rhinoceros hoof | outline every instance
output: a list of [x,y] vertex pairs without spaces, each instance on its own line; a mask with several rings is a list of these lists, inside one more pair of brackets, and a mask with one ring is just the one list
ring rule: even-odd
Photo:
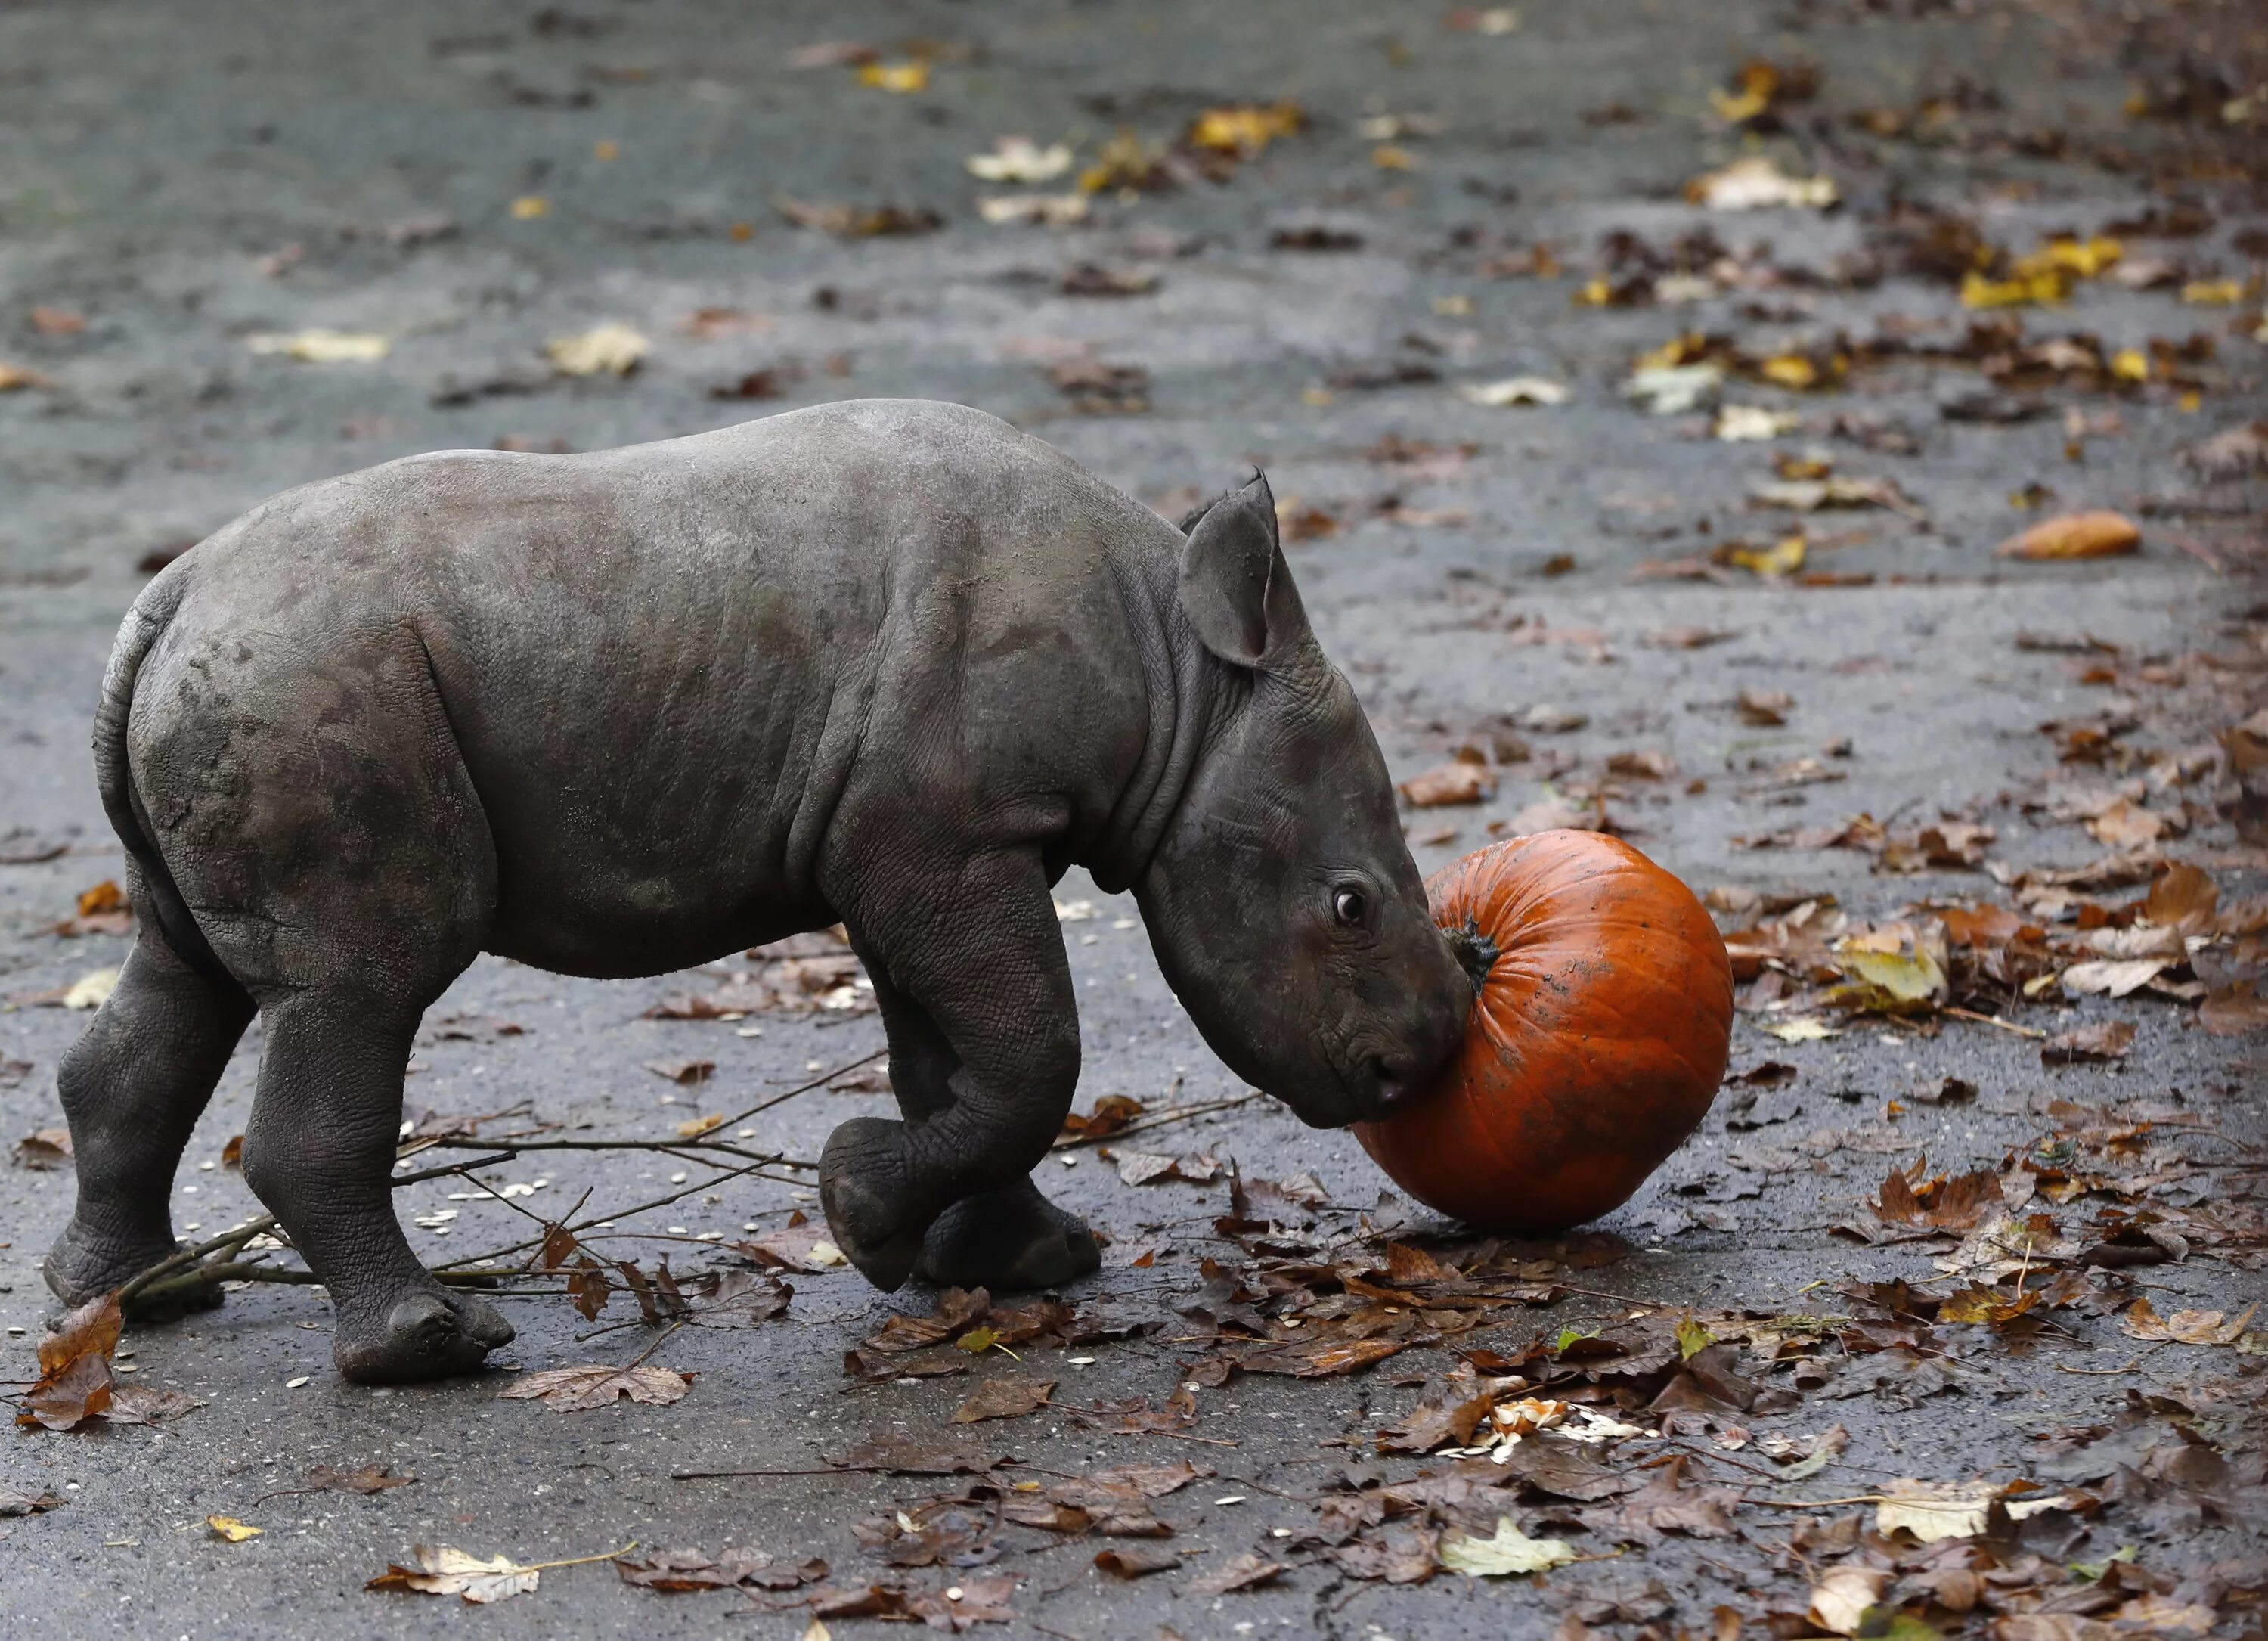
[[1094,1234],[1082,1220],[1049,1202],[1028,1179],[1006,1188],[961,1200],[942,1213],[924,1238],[917,1275],[937,1286],[983,1287],[998,1291],[1057,1288],[1094,1272],[1101,1266],[1101,1246]]
[[435,1290],[413,1291],[396,1300],[381,1319],[368,1323],[342,1315],[334,1349],[335,1362],[345,1379],[365,1384],[416,1382],[473,1372],[480,1368],[488,1351],[508,1342],[515,1336],[513,1328],[492,1306],[472,1296]]
[[878,1118],[856,1118],[841,1124],[829,1137],[820,1164],[821,1199],[833,1240],[852,1264],[881,1291],[895,1291],[910,1277],[922,1251],[925,1223],[903,1219],[904,1202],[878,1187],[878,1182],[895,1177],[887,1162],[900,1140],[903,1124]]
[[[48,1285],[67,1306],[76,1307],[112,1290],[180,1251],[162,1240],[136,1245],[104,1239],[85,1231],[75,1218],[53,1246],[41,1268]],[[217,1285],[203,1283],[166,1289],[155,1300],[138,1297],[129,1308],[131,1319],[140,1322],[166,1322],[221,1305],[224,1294]]]

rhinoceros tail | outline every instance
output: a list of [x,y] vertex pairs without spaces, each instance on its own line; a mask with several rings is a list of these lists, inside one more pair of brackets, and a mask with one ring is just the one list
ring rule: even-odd
[[165,861],[149,836],[143,811],[135,796],[127,743],[129,722],[136,679],[147,655],[174,617],[188,589],[191,566],[179,560],[159,573],[137,598],[123,621],[107,668],[93,726],[92,757],[98,787],[106,815],[143,882],[159,934],[183,959],[218,979],[228,976],[200,930]]

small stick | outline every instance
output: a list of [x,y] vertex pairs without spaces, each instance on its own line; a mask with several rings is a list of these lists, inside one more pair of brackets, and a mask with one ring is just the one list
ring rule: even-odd
[[2031,1039],[2043,1039],[2050,1035],[2046,1031],[2020,1025],[2000,1018],[1957,1007],[1948,1005],[1940,1008],[1939,1012],[1957,1018],[1992,1027]]
[[1212,1112],[1238,1107],[1265,1097],[1256,1089],[1242,1095],[1146,1114],[1107,1135],[1058,1137],[1050,1149],[1072,1149],[1116,1141],[1124,1135],[1161,1127]]

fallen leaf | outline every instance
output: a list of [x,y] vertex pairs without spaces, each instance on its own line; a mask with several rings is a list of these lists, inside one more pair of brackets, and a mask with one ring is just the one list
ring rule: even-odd
[[984,1381],[952,1415],[953,1423],[964,1423],[1026,1416],[1046,1405],[1056,1384],[1053,1380],[992,1379]]
[[1192,122],[1185,137],[1191,147],[1248,160],[1258,156],[1272,141],[1297,133],[1307,123],[1304,112],[1296,102],[1285,101],[1270,105],[1240,105],[1204,109]]
[[713,1559],[698,1549],[657,1549],[638,1559],[624,1555],[611,1558],[618,1575],[626,1585],[670,1593],[687,1593],[715,1589],[746,1587],[783,1592],[821,1581],[828,1575],[828,1563],[815,1557],[794,1563],[779,1561],[766,1552],[751,1547],[733,1546]]
[[2223,1346],[2235,1343],[2241,1338],[2258,1305],[2250,1305],[2233,1319],[2225,1320],[2221,1310],[2183,1309],[2161,1319],[2146,1297],[2136,1300],[2121,1316],[2121,1331],[2132,1338],[2154,1342],[2174,1342],[2198,1346]]
[[1840,1035],[1840,1031],[1816,1016],[1784,1020],[1759,1022],[1759,1029],[1783,1041],[1793,1042],[1822,1040]]
[[12,1159],[17,1165],[40,1171],[52,1170],[70,1164],[74,1157],[71,1138],[68,1128],[55,1127],[38,1130],[18,1141],[12,1153]]
[[648,336],[624,323],[608,322],[584,332],[556,337],[547,343],[544,350],[556,373],[574,378],[608,374],[619,377],[630,374],[652,349]]
[[1051,180],[1069,171],[1074,160],[1071,146],[1059,142],[1042,148],[1027,136],[1009,135],[997,139],[992,152],[969,156],[963,162],[968,172],[981,180],[997,183],[1035,183]]
[[2086,559],[2129,553],[2139,548],[2139,530],[2134,523],[2117,513],[2100,511],[2063,515],[2045,520],[2003,543],[1995,551],[1999,556],[2033,560]]
[[2171,959],[2161,957],[2083,962],[2066,968],[2058,976],[2058,983],[2067,992],[2079,995],[2104,995],[2114,998],[2124,997],[2140,988],[2172,965]]
[[917,58],[898,63],[865,62],[858,65],[857,78],[858,85],[894,94],[908,94],[923,91],[928,84],[930,66],[926,60]]
[[705,1083],[716,1071],[716,1062],[706,1059],[688,1058],[676,1061],[648,1062],[646,1068],[679,1085],[692,1086]]
[[387,357],[393,343],[384,335],[345,332],[317,327],[293,333],[255,333],[244,338],[247,346],[257,354],[283,356],[297,361],[314,363],[374,362]]
[[205,1524],[216,1537],[230,1543],[244,1542],[262,1534],[264,1529],[228,1516],[212,1515],[205,1518]]
[[1685,414],[1712,403],[1725,378],[1724,368],[1716,363],[1706,361],[1694,364],[1640,366],[1624,382],[1623,395],[1638,400],[1647,413],[1660,416]]
[[403,1589],[435,1595],[456,1594],[470,1604],[488,1604],[537,1590],[541,1570],[518,1565],[502,1555],[486,1561],[452,1546],[412,1545],[411,1557],[416,1566],[408,1568],[394,1564],[365,1584],[364,1589]]
[[1778,438],[1801,426],[1801,415],[1790,411],[1777,411],[1757,406],[1735,404],[1720,407],[1712,428],[1714,438],[1726,442],[1762,441]]
[[1290,1568],[1285,1563],[1269,1561],[1256,1554],[1246,1551],[1212,1571],[1192,1581],[1189,1587],[1193,1594],[1217,1595],[1250,1589],[1273,1582]]
[[1546,1571],[1574,1560],[1574,1552],[1565,1541],[1557,1539],[1532,1539],[1522,1534],[1509,1517],[1499,1517],[1492,1537],[1484,1539],[1456,1534],[1443,1538],[1438,1551],[1443,1566],[1471,1576],[1490,1577],[1525,1575]]
[[2137,1030],[2130,1021],[2102,1022],[2054,1035],[2041,1045],[2041,1059],[2044,1065],[2062,1065],[2105,1062],[2124,1058],[2132,1045]]
[[2259,994],[2253,979],[2237,981],[2210,993],[2201,1003],[2198,1019],[2206,1031],[2214,1036],[2237,1036],[2268,1027],[2268,997]]
[[1478,803],[1493,794],[1497,782],[1485,765],[1460,758],[1423,772],[1399,785],[1397,789],[1412,807],[1424,808]]
[[1160,1545],[1131,1543],[1099,1552],[1094,1558],[1094,1565],[1120,1578],[1133,1579],[1155,1572],[1177,1568],[1181,1563],[1181,1553],[1175,1549]]
[[666,1406],[681,1399],[691,1388],[691,1376],[648,1364],[620,1368],[600,1364],[591,1365],[541,1371],[526,1374],[498,1393],[502,1399],[541,1400],[557,1410],[584,1410],[611,1406],[619,1399],[656,1406]]
[[2190,462],[2208,479],[2225,480],[2268,471],[2268,420],[2258,420],[2233,426],[2201,442],[2190,454]]
[[1893,1577],[1888,1569],[1846,1565],[1830,1569],[1813,1586],[1808,1615],[1814,1623],[1835,1635],[1853,1636],[1859,1634],[1863,1621]]
[[40,1375],[22,1394],[17,1421],[19,1426],[65,1430],[103,1413],[112,1405],[114,1379],[111,1364],[122,1328],[122,1314],[114,1291],[70,1311],[55,1331],[42,1336],[36,1346]]
[[1521,376],[1490,382],[1462,384],[1458,389],[1460,395],[1474,404],[1490,408],[1501,408],[1523,405],[1552,406],[1565,403],[1569,390],[1562,384],[1537,376]]
[[1086,219],[1090,208],[1089,197],[1082,192],[1060,195],[995,196],[980,197],[976,203],[981,219],[995,225],[1027,225],[1057,226],[1068,225]]
[[61,1007],[72,1009],[97,1009],[108,999],[119,979],[120,968],[114,966],[91,972],[71,984],[64,992],[60,1000]]
[[63,1497],[44,1491],[35,1494],[26,1493],[4,1482],[0,1482],[0,1518],[40,1513],[61,1507],[67,1502]]
[[1827,177],[1798,178],[1789,176],[1768,156],[1749,156],[1687,182],[1684,192],[1687,200],[1713,210],[1735,211],[1777,208],[1824,209],[1837,203],[1837,192],[1834,182]]

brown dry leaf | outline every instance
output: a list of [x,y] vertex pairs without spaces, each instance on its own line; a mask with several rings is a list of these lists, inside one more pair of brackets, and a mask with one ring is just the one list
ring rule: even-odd
[[455,1594],[469,1604],[488,1604],[537,1590],[541,1570],[519,1565],[501,1556],[486,1561],[452,1546],[412,1545],[413,1568],[391,1563],[385,1572],[365,1583],[365,1590],[400,1589],[436,1595]]
[[1999,544],[1997,555],[2031,560],[2084,559],[2118,555],[2137,551],[2140,539],[2138,527],[2122,514],[2104,510],[2050,518]]
[[1717,1486],[1684,1484],[1690,1460],[1681,1455],[1662,1465],[1646,1485],[1616,1506],[1599,1524],[1623,1541],[1652,1544],[1668,1532],[1696,1537],[1721,1537],[1734,1531],[1729,1508],[1741,1497],[1736,1489]]
[[17,1165],[40,1171],[50,1170],[70,1164],[74,1156],[70,1135],[67,1128],[55,1127],[38,1130],[18,1141],[12,1153],[12,1159]]
[[70,1430],[87,1419],[103,1414],[112,1404],[114,1382],[111,1364],[122,1328],[122,1314],[114,1291],[80,1306],[66,1314],[57,1330],[40,1338],[37,1349],[40,1375],[24,1393],[16,1420],[21,1427]]
[[585,1410],[611,1406],[619,1399],[656,1406],[667,1406],[681,1399],[690,1390],[692,1376],[651,1365],[622,1367],[593,1364],[529,1372],[498,1393],[502,1399],[541,1400],[557,1410]]
[[1094,1565],[1120,1578],[1133,1579],[1158,1571],[1175,1569],[1181,1565],[1181,1554],[1176,1549],[1155,1544],[1129,1544],[1101,1551],[1094,1558]]
[[759,1266],[811,1274],[821,1274],[846,1269],[848,1260],[830,1239],[830,1231],[823,1221],[806,1221],[799,1212],[780,1229],[725,1245],[734,1252]]
[[1885,1222],[1920,1228],[1957,1231],[1971,1231],[2006,1203],[1998,1176],[1989,1169],[1979,1169],[1950,1180],[1941,1178],[1922,1183],[1918,1188],[1906,1172],[1892,1166],[1872,1209]]
[[0,1482],[0,1518],[40,1513],[61,1507],[67,1501],[59,1496],[43,1491],[34,1494],[22,1492],[6,1482]]
[[1363,1538],[1332,1549],[1331,1558],[1341,1572],[1355,1579],[1400,1585],[1419,1584],[1429,1580],[1440,1566],[1438,1533],[1426,1527],[1392,1526],[1385,1528],[1376,1539]]
[[2185,935],[2206,932],[2214,926],[2219,891],[2212,878],[2201,869],[2185,863],[2176,863],[2153,883],[2141,908],[2143,916],[2154,926],[2174,928]]
[[2200,1346],[2223,1346],[2235,1343],[2242,1335],[2258,1305],[2249,1305],[2233,1319],[2224,1319],[2223,1311],[2185,1309],[2161,1318],[2146,1297],[2138,1298],[2121,1317],[2121,1330],[2132,1338],[2155,1342],[2174,1342]]
[[2236,1036],[2268,1028],[2268,996],[2260,995],[2254,981],[2246,979],[2209,993],[2199,1008],[2198,1020],[2206,1031],[2214,1036]]
[[1188,1586],[1192,1593],[1202,1595],[1219,1595],[1253,1588],[1271,1583],[1289,1570],[1288,1564],[1269,1561],[1256,1554],[1247,1551],[1197,1579]]
[[1757,727],[1778,727],[1786,724],[1786,715],[1794,706],[1792,695],[1784,691],[1769,691],[1743,687],[1736,699],[1736,708],[1743,722]]
[[1027,1416],[1047,1405],[1057,1381],[1051,1380],[1035,1381],[1003,1379],[983,1381],[951,1416],[954,1423],[965,1423]]
[[2193,465],[2208,479],[2229,479],[2268,471],[2268,420],[2259,420],[2230,427],[2201,442],[2189,455]]
[[655,1549],[640,1559],[619,1555],[612,1562],[623,1583],[668,1593],[686,1593],[745,1586],[782,1592],[824,1580],[829,1570],[825,1560],[814,1557],[795,1564],[782,1562],[759,1549],[734,1545],[712,1559],[698,1549]]
[[648,1062],[646,1068],[680,1085],[693,1086],[705,1083],[716,1071],[716,1064],[713,1061],[689,1058],[674,1061]]
[[2095,840],[2113,848],[2132,849],[2148,845],[2162,836],[2168,829],[2162,817],[2121,796],[2088,821],[2086,829]]
[[1458,758],[1400,783],[1398,789],[1411,806],[1424,808],[1478,803],[1494,794],[1497,781],[1484,765]]
[[2132,1022],[2112,1021],[2082,1027],[2052,1036],[2041,1045],[2041,1060],[2046,1065],[2102,1063],[2124,1058],[2130,1050],[2137,1031]]

